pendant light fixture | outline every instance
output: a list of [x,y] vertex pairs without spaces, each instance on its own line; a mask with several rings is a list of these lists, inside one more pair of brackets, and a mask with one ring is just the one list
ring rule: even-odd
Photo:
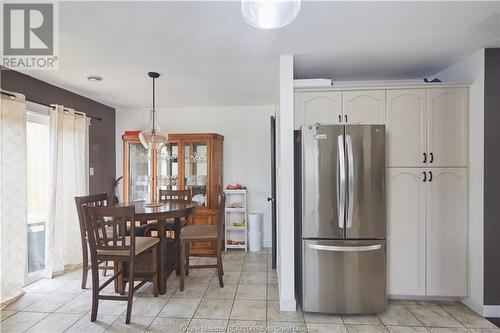
[[257,28],[264,29],[276,29],[284,27],[293,21],[297,16],[299,12],[301,4],[301,0],[241,0],[241,12],[244,19],[247,23]]
[[150,118],[149,122],[148,127],[139,133],[139,137],[142,144],[145,148],[149,150],[154,149],[160,150],[167,142],[167,138],[166,134],[162,132],[156,120],[155,95],[155,79],[159,78],[160,74],[156,72],[148,72],[148,76],[152,78],[153,82],[152,91],[152,108],[150,111]]

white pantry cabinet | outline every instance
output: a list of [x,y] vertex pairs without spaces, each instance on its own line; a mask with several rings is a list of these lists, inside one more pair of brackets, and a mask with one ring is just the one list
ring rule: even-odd
[[426,265],[426,185],[423,181],[423,171],[419,168],[388,168],[387,173],[387,197],[388,207],[387,216],[388,220],[387,229],[388,289],[389,295],[425,295]]
[[430,88],[423,89],[387,90],[386,128],[387,132],[387,167],[467,167],[467,138],[468,134],[467,119],[467,88]]
[[386,158],[388,167],[417,167],[426,165],[426,154],[427,108],[427,89],[404,89],[402,90],[387,90],[387,97],[386,128]]
[[386,105],[385,90],[368,90],[364,91],[343,91],[343,120],[350,123],[375,124],[385,124],[385,111]]
[[310,91],[305,92],[295,92],[295,111],[294,115],[296,129],[303,125],[313,125],[317,123],[326,124],[338,124],[342,122],[342,93],[335,91]]
[[467,97],[467,88],[441,88],[441,89],[428,89],[428,151],[434,159],[432,166],[449,167],[456,167],[467,166],[467,141],[468,130]]
[[448,296],[461,297],[467,295],[467,258],[468,248],[467,235],[468,231],[467,218],[467,168],[388,168],[388,271],[388,294],[393,295],[405,295]]
[[433,168],[428,171],[432,178],[428,185],[427,208],[427,295],[434,296],[467,296],[468,292],[467,266],[468,240],[467,205],[467,168]]

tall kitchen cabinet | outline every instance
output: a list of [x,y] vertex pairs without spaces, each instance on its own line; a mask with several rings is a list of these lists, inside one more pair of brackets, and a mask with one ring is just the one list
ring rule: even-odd
[[388,293],[392,295],[463,296],[468,295],[467,265],[468,239],[467,207],[468,203],[467,186],[467,142],[468,135],[467,88],[455,88],[440,88],[388,90],[386,120],[387,137],[388,247]]
[[[192,224],[211,225],[217,224],[219,216],[219,195],[223,188],[223,136],[211,133],[181,134],[168,134],[168,144],[159,151],[154,150],[148,152],[141,144],[137,132],[127,132],[122,136],[123,142],[123,200],[127,202],[139,200],[156,200],[160,189],[165,190],[190,189],[192,200],[197,202],[201,205],[194,214],[190,216],[188,222]],[[191,253],[215,253],[216,245],[212,242],[196,242],[191,245]]]

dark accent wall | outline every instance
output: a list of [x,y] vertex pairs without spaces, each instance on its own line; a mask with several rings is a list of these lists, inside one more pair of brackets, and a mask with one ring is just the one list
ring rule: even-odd
[[500,48],[485,49],[484,115],[484,305],[500,305],[500,243],[499,239],[500,235],[500,190]]
[[91,125],[89,131],[89,165],[94,168],[94,176],[89,176],[89,193],[94,193],[105,192],[112,193],[112,187],[115,176],[116,164],[115,129],[115,109],[85,97],[69,91],[15,71],[1,68],[1,83],[0,85],[2,89],[24,94],[28,100],[32,100],[45,104],[60,104],[65,106],[85,113],[90,116],[103,118],[101,121],[91,120]]

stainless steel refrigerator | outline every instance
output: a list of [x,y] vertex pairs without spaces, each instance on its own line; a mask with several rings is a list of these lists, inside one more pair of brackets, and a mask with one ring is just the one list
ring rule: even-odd
[[301,246],[302,266],[302,307],[304,311],[331,313],[371,313],[384,312],[386,308],[386,256],[385,251],[386,223],[385,176],[385,125],[316,125],[302,127],[301,147],[302,191]]

